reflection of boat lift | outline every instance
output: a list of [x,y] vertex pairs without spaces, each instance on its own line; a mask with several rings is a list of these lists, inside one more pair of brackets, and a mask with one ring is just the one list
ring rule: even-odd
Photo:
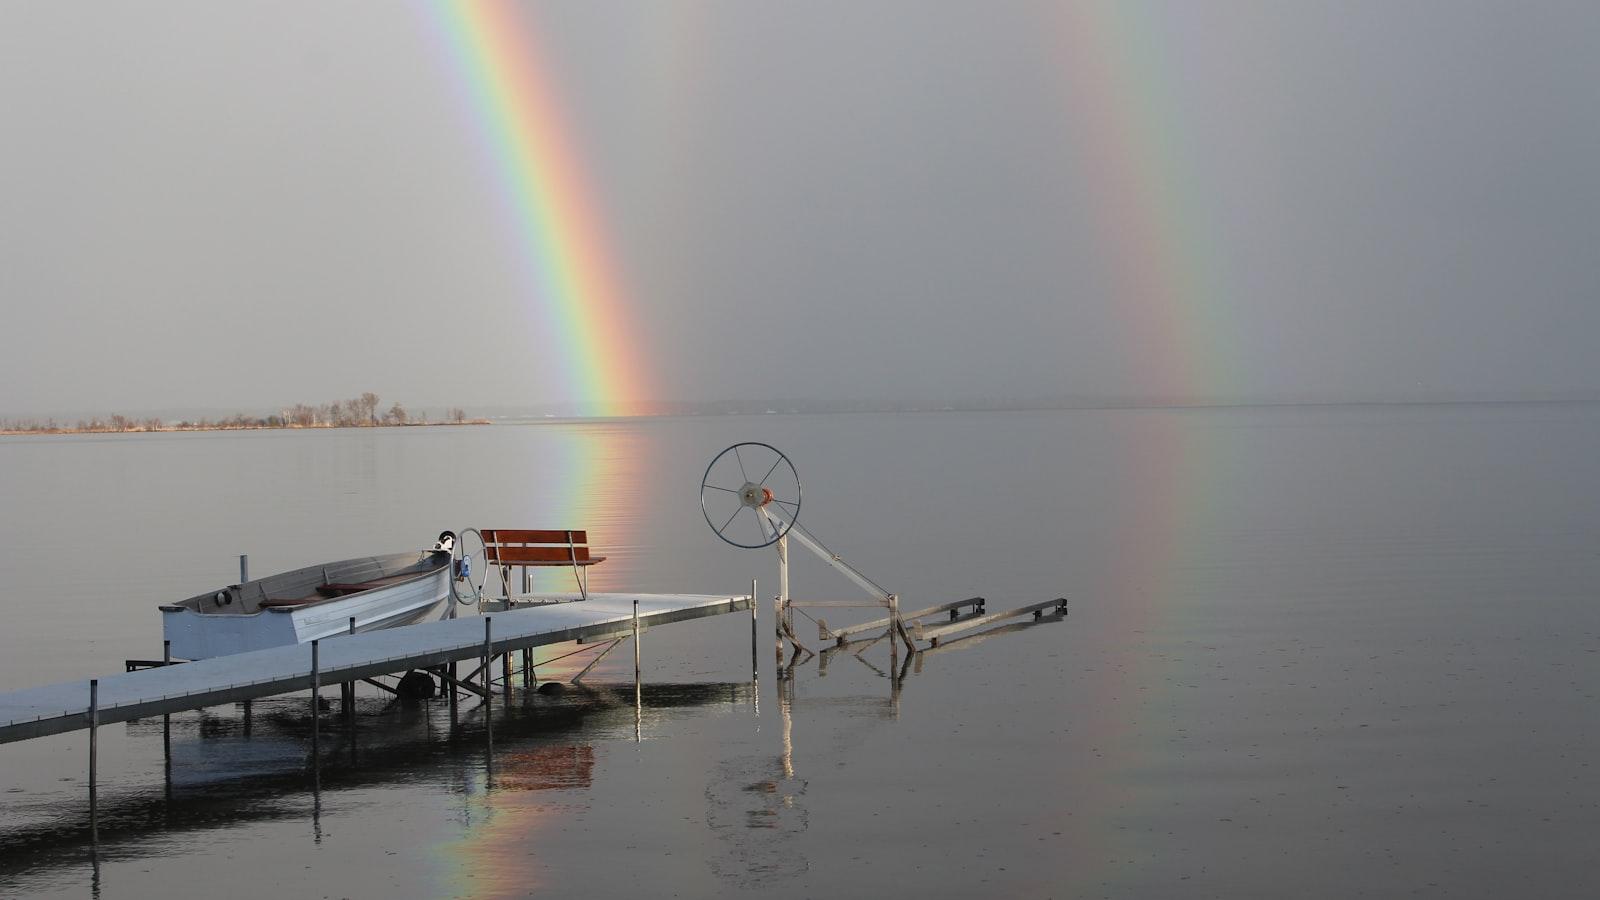
[[[897,654],[902,643],[912,656],[922,652],[916,642],[921,639],[936,649],[945,638],[1001,621],[1031,614],[1036,622],[1044,621],[1045,611],[1054,609],[1055,619],[1066,614],[1068,601],[1063,597],[993,613],[986,612],[986,598],[978,597],[943,603],[909,612],[900,611],[900,598],[845,561],[798,523],[802,492],[798,476],[787,455],[765,443],[745,442],[725,448],[708,466],[701,487],[701,504],[707,523],[720,538],[734,546],[753,549],[776,545],[779,564],[779,593],[774,597],[776,656],[782,673],[784,639],[794,647],[790,668],[803,656],[816,655],[795,635],[792,610],[811,608],[885,608],[886,617],[857,625],[831,629],[825,619],[817,619],[820,641],[834,641],[834,650],[853,645],[861,635],[880,633],[860,643],[857,653],[888,637],[895,678],[901,673]],[[794,601],[789,593],[789,536],[867,593],[869,601]],[[753,522],[760,539],[749,544],[750,531],[744,523]],[[944,614],[948,619],[937,624],[923,621]],[[751,471],[764,473],[752,480]]]

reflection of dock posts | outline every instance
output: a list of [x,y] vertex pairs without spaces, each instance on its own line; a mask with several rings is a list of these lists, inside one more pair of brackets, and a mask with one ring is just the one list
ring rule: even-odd
[[89,679],[89,707],[88,711],[89,733],[89,774],[88,778],[91,831],[93,838],[97,841],[97,733],[99,719],[98,708],[98,679]]
[[[353,727],[355,719],[354,709],[355,691],[353,680],[341,683],[341,711],[348,724]],[[350,616],[348,622],[348,634],[352,635],[356,634],[356,617]]]
[[785,779],[793,779],[795,772],[793,762],[792,727],[792,705],[794,698],[795,684],[793,679],[777,683],[777,688],[782,725],[782,740],[783,752],[780,759]]

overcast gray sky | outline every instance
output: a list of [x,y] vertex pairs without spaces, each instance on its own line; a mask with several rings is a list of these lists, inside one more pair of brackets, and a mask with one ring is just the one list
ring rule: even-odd
[[[1600,333],[1600,6],[1593,3],[874,3],[531,3],[521,13],[549,56],[540,61],[566,117],[657,400],[1114,395],[1167,397],[1493,395],[1600,388],[1594,337]],[[566,400],[558,333],[540,326],[538,292],[505,211],[505,192],[433,15],[398,2],[12,2],[0,4],[0,294],[7,338],[0,359],[0,414],[206,406],[252,409],[372,392],[417,404],[528,404]]]

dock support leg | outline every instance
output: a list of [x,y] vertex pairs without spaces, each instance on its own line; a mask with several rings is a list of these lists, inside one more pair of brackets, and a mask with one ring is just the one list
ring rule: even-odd
[[486,700],[491,697],[492,627],[492,616],[484,616],[485,629],[481,671],[482,675],[482,690]]
[[889,599],[889,623],[887,635],[891,652],[891,680],[897,680],[899,669],[899,631],[901,627],[897,595],[890,594]]
[[522,669],[523,683],[525,688],[530,686],[536,682],[536,676],[534,672],[532,647],[522,649]]
[[[355,719],[355,685],[353,681],[346,681],[341,684],[341,710],[347,723],[353,727]],[[352,616],[348,620],[348,634],[352,635],[356,634],[356,618]]]
[[757,581],[753,578],[751,587],[750,596],[752,651],[752,682],[758,681],[758,604]]
[[88,712],[89,726],[89,773],[88,777],[91,829],[97,842],[97,731],[99,718],[98,713],[98,679],[90,679],[89,684],[89,708]]
[[[169,814],[172,791],[171,772],[171,751],[170,714],[163,714],[164,787],[164,792]],[[170,640],[163,640],[163,667],[171,664]]]
[[776,677],[782,679],[783,650],[782,603],[781,596],[775,594],[773,604],[775,630],[774,637],[775,663]]
[[458,711],[457,666],[453,660],[441,669],[441,677],[448,694],[448,700],[450,720],[452,727],[456,726],[458,719]]
[[635,669],[635,701],[636,711],[635,722],[636,742],[642,739],[642,689],[640,651],[640,628],[638,606],[638,600],[636,596],[633,601],[633,616],[632,625],[633,649]]
[[504,698],[509,701],[511,695],[512,683],[512,651],[508,650],[501,654],[502,666],[502,682]]
[[312,726],[312,752],[314,766],[320,759],[319,719],[319,711],[318,706],[320,685],[319,640],[312,640],[311,645],[311,683],[310,710]]

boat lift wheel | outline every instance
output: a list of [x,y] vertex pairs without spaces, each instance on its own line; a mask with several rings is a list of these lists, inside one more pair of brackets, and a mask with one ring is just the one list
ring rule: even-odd
[[467,606],[477,606],[481,599],[483,586],[486,582],[488,573],[486,546],[480,531],[475,528],[466,528],[461,530],[454,543],[449,581],[451,594],[458,603]]
[[700,495],[702,509],[708,525],[719,538],[736,547],[751,549],[769,546],[787,534],[798,518],[801,501],[801,486],[796,470],[786,455],[766,443],[744,442],[730,446],[713,458],[702,481]]

